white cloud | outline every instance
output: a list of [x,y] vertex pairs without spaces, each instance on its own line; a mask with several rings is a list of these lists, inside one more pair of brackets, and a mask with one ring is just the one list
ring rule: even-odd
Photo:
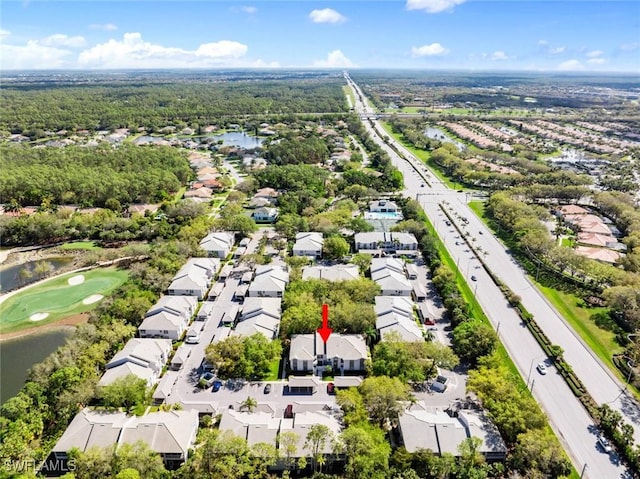
[[78,48],[83,47],[86,43],[85,37],[80,36],[76,36],[70,37],[64,34],[54,34],[43,39],[39,41],[39,43],[46,46],[57,47],[61,47]]
[[248,50],[248,46],[238,42],[226,40],[201,45],[195,50],[187,50],[180,48],[164,46],[145,41],[139,32],[124,33],[122,40],[111,39],[105,43],[99,44],[81,52],[78,58],[78,66],[90,68],[193,68],[231,66],[255,66],[251,61],[242,60]]
[[103,24],[93,24],[89,25],[89,29],[95,30],[114,31],[118,29],[117,25],[116,25],[112,23],[107,23]]
[[496,51],[491,54],[490,59],[496,61],[508,60],[509,58],[504,51]]
[[623,51],[633,51],[639,48],[640,48],[640,42],[636,42],[634,43],[628,43],[620,45],[620,49]]
[[605,58],[601,58],[597,57],[595,58],[591,58],[588,60],[587,61],[588,64],[597,65],[604,64],[606,63],[606,59]]
[[577,60],[576,59],[572,59],[564,62],[558,65],[557,70],[567,71],[579,70],[583,69],[583,65]]
[[433,56],[444,55],[450,51],[444,47],[439,43],[431,43],[433,44],[428,44],[418,47],[412,47],[411,52],[412,56],[415,57]]
[[594,50],[587,53],[586,56],[590,58],[594,58],[599,57],[603,55],[603,51],[599,50]]
[[550,43],[546,40],[538,40],[538,45],[549,54],[555,55],[563,53],[566,49],[566,48],[567,47],[563,46],[552,47]]
[[409,10],[422,10],[428,13],[439,13],[445,11],[450,10],[457,5],[464,3],[467,0],[407,0],[406,7]]
[[40,44],[37,40],[29,40],[26,45],[14,45],[0,44],[0,68],[8,70],[35,69],[55,69],[65,67],[67,58],[72,52],[68,50]]
[[250,6],[242,6],[241,9],[244,13],[250,14],[254,14],[257,13],[258,9],[256,7]]
[[328,8],[319,10],[317,9],[310,12],[309,17],[313,23],[327,23],[336,24],[345,22],[347,18],[335,10]]
[[9,31],[4,29],[0,29],[0,38],[2,38],[10,35],[12,33]]
[[327,59],[323,60],[317,60],[313,62],[313,67],[324,68],[352,68],[356,66],[353,62],[346,57],[340,50],[335,50],[327,54]]

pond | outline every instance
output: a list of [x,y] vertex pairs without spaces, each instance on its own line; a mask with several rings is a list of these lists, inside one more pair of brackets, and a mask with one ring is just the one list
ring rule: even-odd
[[440,141],[445,142],[451,143],[455,145],[460,152],[466,149],[466,145],[460,142],[454,140],[447,136],[446,132],[438,128],[431,127],[427,127],[424,132],[427,137],[431,139],[435,139]]
[[29,369],[34,365],[42,361],[59,347],[64,344],[66,340],[73,332],[73,328],[66,327],[29,335],[24,337],[3,341],[0,346],[0,376],[2,380],[2,386],[0,390],[0,405],[18,393],[25,383]]
[[260,147],[264,140],[258,137],[247,135],[246,132],[236,131],[209,136],[216,140],[222,140],[224,146],[237,146],[246,149],[250,149]]
[[[21,264],[8,267],[0,270],[0,293],[8,292],[39,280],[44,277],[39,269],[48,269],[46,276],[50,276],[56,274],[62,268],[70,264],[75,259],[71,257],[53,257],[35,261],[31,261]],[[50,266],[40,266],[44,263]]]

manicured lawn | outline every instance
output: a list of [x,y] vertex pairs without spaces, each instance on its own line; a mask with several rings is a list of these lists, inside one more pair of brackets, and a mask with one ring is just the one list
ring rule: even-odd
[[76,242],[66,243],[60,246],[60,250],[101,250],[103,247],[98,246],[92,241],[78,241]]
[[574,240],[570,238],[564,237],[562,238],[561,239],[561,246],[572,248],[574,245]]
[[468,203],[468,205],[473,212],[480,218],[484,221],[486,222],[484,217],[486,205],[486,201],[472,201]]
[[270,368],[268,376],[263,380],[267,381],[276,381],[280,379],[278,375],[279,373],[280,364],[281,360],[279,357],[278,359],[276,359],[270,363]]
[[[38,325],[50,323],[62,318],[91,310],[96,307],[99,301],[84,303],[83,301],[94,295],[100,295],[105,296],[125,282],[128,276],[128,271],[113,268],[108,268],[69,274],[50,280],[19,293],[5,300],[0,306],[0,332],[4,333]],[[85,280],[78,284],[68,280],[82,275]],[[30,318],[37,314],[48,314],[40,320]]]
[[589,318],[593,314],[605,310],[605,308],[585,308],[578,305],[579,298],[574,295],[537,284],[537,287],[570,324],[571,326],[604,363],[608,365],[611,370],[617,373],[618,371],[611,359],[612,355],[621,352],[622,348],[615,342],[615,334],[600,328]]

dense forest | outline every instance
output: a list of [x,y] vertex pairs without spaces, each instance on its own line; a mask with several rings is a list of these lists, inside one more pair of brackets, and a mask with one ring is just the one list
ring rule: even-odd
[[230,116],[246,115],[324,113],[346,112],[347,107],[341,87],[344,82],[341,78],[316,78],[302,80],[252,81],[186,83],[176,78],[173,82],[161,83],[138,83],[135,79],[116,85],[98,81],[90,85],[65,84],[61,85],[48,85],[16,84],[4,85],[0,93],[0,101],[3,106],[3,114],[0,120],[0,130],[35,137],[41,136],[45,131],[70,130],[97,130],[144,127],[153,131],[168,125],[181,124],[196,127],[218,122]]
[[44,201],[54,204],[77,204],[83,206],[107,206],[111,199],[123,205],[135,202],[153,202],[165,199],[167,195],[177,190],[191,178],[192,171],[184,153],[174,148],[166,147],[141,148],[125,144],[116,150],[108,146],[91,148],[70,146],[66,148],[33,148],[16,145],[0,146],[0,198],[15,205],[41,205]]

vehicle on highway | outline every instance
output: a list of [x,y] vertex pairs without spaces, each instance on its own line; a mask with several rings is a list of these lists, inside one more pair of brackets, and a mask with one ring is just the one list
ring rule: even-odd
[[210,372],[205,372],[207,373],[202,374],[199,379],[198,384],[201,388],[207,388],[212,386],[215,380],[215,376],[214,374]]
[[423,183],[422,182],[421,187],[425,187],[425,184]]
[[335,395],[335,386],[333,382],[329,382],[327,385],[327,394],[331,395]]
[[608,439],[601,435],[600,435],[597,440],[598,445],[603,451],[604,452],[608,454],[612,452],[614,450],[613,449]]
[[265,385],[264,390],[264,394],[269,394],[271,390],[271,383],[270,385],[269,383]]
[[216,392],[219,391],[222,386],[222,381],[218,380],[214,380],[212,384],[212,392]]
[[472,281],[477,281],[477,277],[474,275],[472,275],[471,278]]
[[541,375],[546,375],[547,373],[547,369],[545,364],[543,363],[539,363],[536,367],[536,368]]
[[483,232],[479,230],[478,232],[481,236],[483,233]]

